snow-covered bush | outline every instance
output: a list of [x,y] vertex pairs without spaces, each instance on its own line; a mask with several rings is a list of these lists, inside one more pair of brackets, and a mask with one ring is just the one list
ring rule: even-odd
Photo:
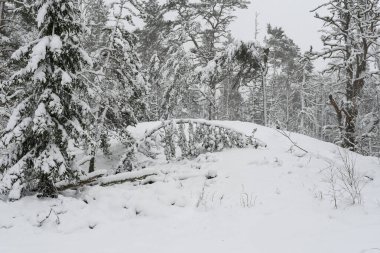
[[340,165],[331,164],[329,168],[329,172],[325,180],[325,182],[329,184],[329,189],[327,194],[331,199],[334,204],[334,207],[337,208],[339,200],[343,198],[348,198],[352,205],[361,204],[362,200],[362,189],[366,186],[367,182],[366,177],[358,170],[356,162],[356,158],[354,154],[347,150],[343,151],[339,150]]
[[342,162],[341,166],[336,167],[337,176],[343,191],[348,195],[353,205],[354,204],[360,204],[362,200],[362,195],[361,193],[366,184],[366,181],[364,175],[360,173],[356,165],[356,157],[348,151],[344,151],[343,154],[340,150],[339,154]]

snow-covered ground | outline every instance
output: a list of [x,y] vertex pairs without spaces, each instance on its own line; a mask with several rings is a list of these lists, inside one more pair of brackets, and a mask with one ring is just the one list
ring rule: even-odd
[[[291,134],[291,139],[310,152],[306,155],[296,148],[290,151],[291,142],[275,130],[248,123],[234,122],[218,122],[250,134],[253,128],[257,128],[256,137],[268,144],[268,148],[250,149],[234,149],[212,154],[205,154],[192,161],[184,160],[168,164],[162,160],[148,166],[150,170],[157,170],[161,173],[156,183],[143,185],[130,183],[105,187],[96,186],[84,189],[80,192],[67,191],[56,199],[38,199],[32,196],[10,203],[0,201],[0,253],[50,253],[87,252],[91,253],[154,252],[177,253],[181,252],[272,253],[371,253],[380,252],[380,162],[378,158],[355,156],[357,170],[369,180],[362,192],[362,204],[351,206],[346,194],[338,195],[338,210],[333,207],[330,186],[326,181],[329,175],[329,166],[332,162],[339,166],[341,158],[337,146],[297,134]],[[113,154],[110,158],[99,157],[96,169],[106,169],[116,163],[123,152],[120,145],[115,144],[112,148]],[[142,137],[146,129],[151,129],[160,123],[140,123],[131,130],[136,137]],[[216,177],[208,180],[207,175]]]

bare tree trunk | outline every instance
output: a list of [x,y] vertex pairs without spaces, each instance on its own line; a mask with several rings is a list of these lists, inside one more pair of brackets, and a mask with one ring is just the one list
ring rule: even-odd
[[267,98],[266,83],[267,85],[266,75],[263,75],[262,79],[263,95],[263,102],[264,118],[264,126],[267,126],[268,124],[267,113],[268,115],[267,110]]
[[91,157],[89,165],[88,173],[91,173],[95,171],[95,161],[96,153],[96,149],[95,147],[91,147],[90,157],[91,155]]
[[[107,113],[108,107],[104,108],[104,112],[100,113],[100,106],[98,105],[97,104],[95,124],[95,134],[94,138],[95,138],[94,142],[90,144],[90,155],[91,157],[88,171],[89,173],[94,172],[95,168],[95,165],[96,155],[99,144],[101,132],[103,128],[104,124],[104,117],[105,119]],[[121,15],[123,11],[123,8],[126,2],[127,1],[124,0],[120,1],[121,6],[120,9],[119,14],[117,17],[115,27],[114,27],[110,36],[110,41],[108,44],[106,59],[100,69],[100,72],[106,74],[109,62],[111,57],[111,53],[113,49],[113,40],[114,40],[117,29],[118,26],[121,21]]]
[[[364,79],[360,78],[361,79],[355,79],[353,82],[347,83],[346,94],[347,105],[341,110],[344,112],[346,121],[345,124],[344,141],[343,145],[347,148],[354,150],[356,149],[357,142],[356,133],[356,123],[358,115],[358,107],[360,96],[361,91],[364,86]],[[363,71],[359,66],[356,74],[360,76]]]
[[95,134],[93,142],[91,142],[89,147],[90,151],[89,154],[91,157],[90,161],[89,166],[88,172],[91,173],[95,171],[95,163],[97,148],[100,134],[99,131],[99,112],[100,108],[99,105],[97,105],[95,115],[96,115],[95,124]]
[[3,17],[5,2],[5,0],[0,0],[0,31],[1,31],[3,23]]
[[300,124],[300,131],[301,133],[305,133],[305,124],[304,120],[305,116],[305,96],[304,90],[306,82],[306,63],[305,66],[303,68],[303,75],[300,92],[301,107]]
[[290,109],[289,111],[290,103],[290,84],[288,79],[286,86],[286,128],[289,132],[290,131],[289,127],[290,115]]
[[208,120],[213,120],[213,115],[212,102],[209,102],[208,111]]
[[268,124],[268,119],[267,100],[267,92],[266,88],[267,84],[268,64],[269,54],[270,51],[268,47],[267,49],[264,50],[264,54],[262,70],[262,79],[263,97],[263,101],[264,119],[264,126],[267,126]]

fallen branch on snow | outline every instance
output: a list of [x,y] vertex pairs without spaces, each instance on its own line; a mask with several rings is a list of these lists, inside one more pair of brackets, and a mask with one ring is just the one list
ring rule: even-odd
[[79,178],[79,180],[75,182],[72,182],[62,181],[55,184],[57,191],[64,191],[64,190],[76,188],[81,187],[88,185],[94,185],[98,184],[97,181],[100,178],[107,174],[107,171],[105,170],[99,170],[88,174]]
[[56,187],[57,191],[62,191],[70,189],[75,189],[80,187],[97,185],[104,186],[109,186],[117,184],[121,184],[127,182],[133,182],[142,180],[150,176],[158,175],[158,171],[145,169],[144,170],[128,172],[112,175],[106,176],[107,172],[106,170],[102,170],[96,171],[80,178],[77,182],[68,182],[64,181],[56,183]]
[[102,186],[109,186],[117,184],[121,184],[127,182],[133,182],[142,180],[150,176],[156,175],[158,174],[156,170],[151,170],[146,169],[142,170],[136,171],[122,173],[105,177],[99,179],[99,185]]
[[299,146],[296,142],[291,139],[289,134],[288,134],[283,130],[276,129],[277,131],[278,132],[288,139],[293,145],[294,146],[306,153],[310,153],[308,151]]

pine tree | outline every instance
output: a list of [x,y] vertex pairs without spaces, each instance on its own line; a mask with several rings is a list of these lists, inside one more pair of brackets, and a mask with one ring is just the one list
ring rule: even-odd
[[186,0],[182,1],[169,1],[168,6],[174,11],[178,13],[178,18],[176,21],[182,28],[183,32],[187,35],[187,41],[192,43],[191,51],[196,59],[197,71],[201,77],[194,86],[193,89],[197,91],[198,100],[206,104],[208,110],[207,115],[209,120],[218,118],[218,113],[217,92],[224,78],[220,76],[220,71],[216,68],[215,59],[223,52],[225,47],[224,43],[230,38],[230,32],[228,27],[235,17],[233,13],[235,10],[247,8],[249,1],[241,0],[203,0],[196,2]]
[[269,50],[268,63],[272,73],[271,78],[268,78],[272,87],[268,91],[269,98],[268,109],[269,113],[268,123],[274,125],[290,130],[295,130],[298,125],[296,114],[298,102],[296,104],[296,94],[297,90],[292,87],[301,82],[302,65],[300,63],[301,55],[299,47],[295,44],[293,40],[287,36],[281,27],[273,27],[268,24],[267,32],[267,36],[265,39],[265,45]]
[[6,128],[1,137],[1,145],[3,150],[0,165],[2,176],[0,189],[3,194],[8,194],[10,199],[17,199],[29,191],[38,192],[43,196],[54,196],[56,192],[54,185],[59,180],[73,180],[77,178],[79,171],[74,166],[73,161],[78,151],[78,147],[84,142],[88,141],[87,122],[89,107],[82,98],[87,96],[87,87],[77,76],[84,66],[92,63],[85,52],[81,47],[80,38],[82,27],[78,20],[80,14],[74,0],[36,0],[31,7],[38,13],[36,19],[39,32],[38,39],[18,49],[11,57],[16,60],[27,60],[26,66],[17,71],[12,77],[11,84],[16,87],[22,87],[23,95],[18,98],[18,104],[13,111]]
[[140,17],[145,23],[143,28],[137,30],[136,34],[139,40],[138,45],[138,50],[142,60],[143,65],[142,70],[146,76],[149,89],[149,107],[151,120],[166,120],[173,117],[184,117],[189,116],[190,107],[195,103],[190,104],[187,99],[192,95],[189,89],[192,78],[194,67],[192,56],[184,47],[186,41],[182,29],[177,29],[179,25],[174,22],[165,20],[164,15],[170,11],[170,4],[159,4],[157,0],[150,0],[142,5]]
[[137,39],[135,35],[126,29],[126,23],[133,25],[131,13],[128,8],[129,1],[122,0],[113,3],[111,17],[107,25],[105,17],[107,12],[102,1],[98,1],[97,7],[104,10],[95,15],[98,26],[102,27],[100,30],[96,25],[92,31],[93,36],[98,35],[98,45],[89,45],[93,50],[92,54],[95,64],[94,68],[86,74],[90,75],[89,80],[95,88],[95,98],[92,104],[95,117],[93,125],[92,133],[94,141],[90,147],[90,155],[91,157],[89,171],[91,172],[95,170],[95,158],[97,150],[100,145],[107,146],[104,142],[109,138],[103,138],[111,131],[115,132],[122,142],[125,136],[130,136],[125,131],[128,126],[136,124],[140,118],[142,118],[146,109],[144,98],[146,91],[144,77],[141,72],[141,66],[136,47]]

